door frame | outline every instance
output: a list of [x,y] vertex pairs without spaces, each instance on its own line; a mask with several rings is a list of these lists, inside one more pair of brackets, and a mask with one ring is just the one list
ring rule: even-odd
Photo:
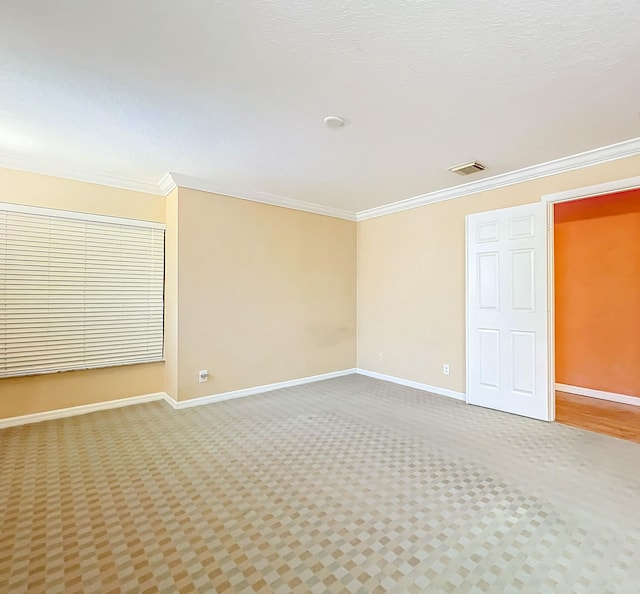
[[548,261],[547,265],[548,289],[548,347],[549,393],[550,421],[555,421],[555,397],[556,387],[555,368],[555,309],[554,244],[554,205],[558,203],[586,199],[640,188],[640,176],[628,178],[572,189],[560,192],[542,195],[541,201],[547,203],[547,251]]

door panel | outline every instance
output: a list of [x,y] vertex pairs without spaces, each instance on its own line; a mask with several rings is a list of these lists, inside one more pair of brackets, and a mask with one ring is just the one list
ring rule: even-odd
[[479,308],[483,310],[497,310],[498,306],[499,292],[499,255],[496,251],[492,253],[484,253],[478,255],[478,273],[479,295]]
[[539,203],[467,216],[467,338],[468,352],[467,399],[469,403],[544,420],[550,420],[547,346],[547,260],[546,209],[544,204]]
[[535,362],[536,358],[535,353],[535,333],[523,331],[511,331],[512,353],[512,391],[529,396],[535,396]]
[[492,329],[478,329],[479,349],[479,363],[480,367],[479,372],[479,380],[481,385],[488,388],[499,389],[499,352],[500,340],[499,331]]
[[512,260],[511,264],[512,276],[511,280],[512,294],[512,306],[514,310],[528,311],[531,312],[535,311],[535,280],[534,276],[535,264],[535,255],[533,249],[525,249],[512,251],[511,256]]

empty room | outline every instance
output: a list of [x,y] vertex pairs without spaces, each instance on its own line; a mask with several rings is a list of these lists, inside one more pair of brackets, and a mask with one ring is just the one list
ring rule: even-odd
[[637,594],[640,581],[640,169],[640,7],[637,2],[514,3],[413,0],[352,2],[144,0],[112,2],[0,0],[0,593],[457,593]]

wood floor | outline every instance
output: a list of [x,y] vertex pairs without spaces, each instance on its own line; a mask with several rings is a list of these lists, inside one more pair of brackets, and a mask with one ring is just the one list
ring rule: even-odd
[[556,391],[556,422],[640,443],[640,407],[622,404],[580,396],[564,392]]

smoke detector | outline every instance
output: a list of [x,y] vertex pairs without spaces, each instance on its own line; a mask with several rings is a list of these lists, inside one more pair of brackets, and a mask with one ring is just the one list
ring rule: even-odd
[[464,176],[485,170],[485,166],[480,163],[476,161],[465,163],[448,168],[450,171]]

